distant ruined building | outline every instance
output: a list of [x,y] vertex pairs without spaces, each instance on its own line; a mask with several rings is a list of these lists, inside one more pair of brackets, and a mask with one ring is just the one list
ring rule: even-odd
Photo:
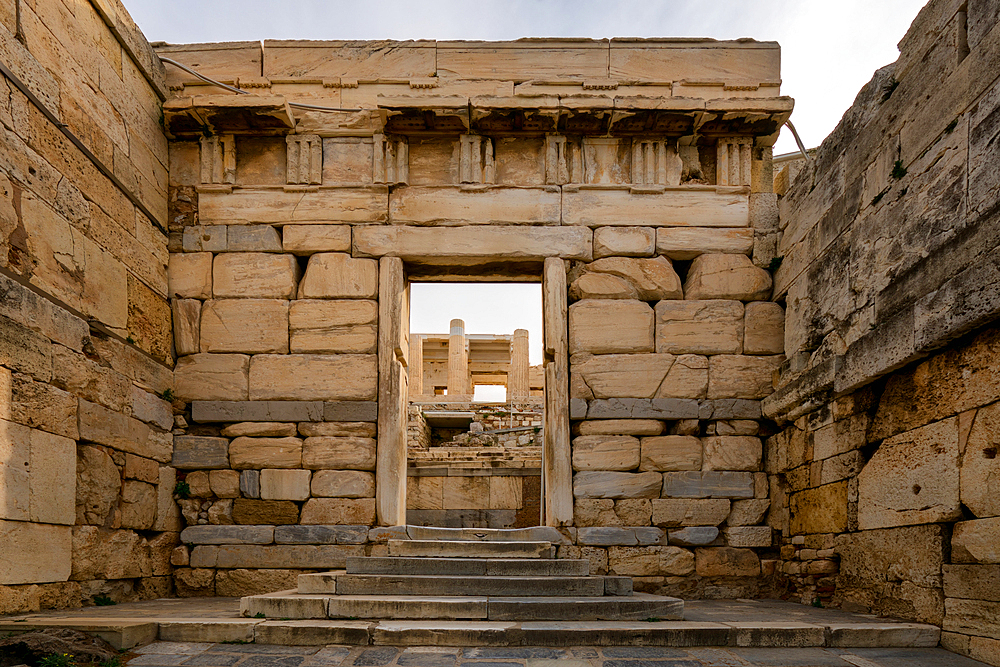
[[[1000,574],[1000,135],[1000,4],[930,0],[901,41],[899,60],[875,73],[835,130],[815,151],[774,161],[771,148],[794,105],[780,94],[779,46],[772,42],[665,39],[362,42],[278,41],[150,46],[118,0],[15,2],[0,9],[0,613],[172,596],[252,596],[296,587],[299,575],[343,568],[348,558],[385,555],[407,525],[515,528],[627,589],[688,599],[778,597],[935,624],[945,648],[1000,666],[997,584]],[[528,366],[526,336],[409,332],[409,285],[424,281],[541,283],[544,324],[542,368]],[[474,384],[505,384],[503,405],[473,404]]]

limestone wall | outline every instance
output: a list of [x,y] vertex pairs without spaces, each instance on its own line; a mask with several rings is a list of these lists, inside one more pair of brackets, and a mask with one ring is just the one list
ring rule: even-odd
[[1000,64],[1000,9],[995,2],[964,3],[934,0],[924,8],[900,43],[900,59],[877,73],[779,202],[783,235],[778,252],[783,258],[775,277],[775,298],[786,302],[785,348],[788,355],[774,394],[764,401],[764,413],[780,422],[783,431],[767,441],[765,456],[771,490],[770,524],[782,532],[782,567],[790,593],[808,603],[814,600],[943,624],[945,645],[995,665],[1000,663],[995,585],[1000,560],[992,546],[998,543],[996,497],[992,414],[1000,393],[996,319],[1000,311],[997,114]]
[[[564,556],[590,555],[594,571],[636,575],[643,589],[720,597],[758,594],[762,560],[774,562],[761,438],[770,434],[759,408],[782,357],[783,308],[769,301],[778,227],[769,148],[793,104],[780,96],[777,44],[702,40],[524,40],[510,43],[418,42],[276,42],[162,46],[157,51],[252,93],[236,96],[170,67],[164,115],[170,132],[170,283],[178,358],[175,381],[186,424],[175,437],[174,462],[200,494],[184,501],[189,526],[175,560],[184,595],[233,590],[234,576],[263,587],[307,568],[339,567],[347,553],[383,553],[387,530],[372,525],[402,522],[404,491],[408,342],[405,280],[542,281],[545,296],[546,414],[543,432],[548,462],[544,522],[561,530]],[[375,480],[362,491],[317,491],[318,476],[371,476]],[[339,112],[296,107],[297,103],[339,107]]]
[[13,76],[0,76],[0,504],[0,613],[92,604],[96,595],[118,600],[168,596],[172,590],[169,556],[180,529],[173,493],[172,442],[172,345],[167,290],[167,140],[162,130],[160,104],[167,92],[162,66],[119,2],[4,2],[0,8],[0,60]]

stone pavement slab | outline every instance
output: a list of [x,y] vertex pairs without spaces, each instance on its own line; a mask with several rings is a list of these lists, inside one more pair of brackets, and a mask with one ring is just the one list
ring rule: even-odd
[[871,648],[843,649],[814,647],[796,648],[744,648],[740,647],[686,648],[631,646],[557,648],[553,647],[337,646],[277,646],[250,644],[215,644],[172,642],[156,642],[136,650],[126,664],[133,667],[984,667],[984,663],[965,658],[939,648]]

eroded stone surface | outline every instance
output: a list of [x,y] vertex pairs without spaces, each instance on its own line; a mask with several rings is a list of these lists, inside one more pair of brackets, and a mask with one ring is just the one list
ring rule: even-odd
[[653,321],[653,309],[642,301],[630,300],[586,299],[570,305],[568,317],[569,325],[569,353],[586,352],[596,354],[652,352],[654,348]]
[[745,254],[701,254],[692,261],[684,287],[684,299],[734,299],[744,301],[754,301],[766,299],[770,295],[772,280],[768,272],[755,266]]
[[976,517],[983,518],[1000,515],[1000,458],[998,452],[997,434],[1000,430],[1000,402],[978,410],[961,457],[960,480],[960,491],[961,501]]
[[375,261],[367,259],[355,259],[345,253],[318,253],[311,256],[298,293],[299,299],[326,298],[350,298],[371,299],[377,297],[378,281],[378,266]]
[[656,351],[678,354],[740,354],[743,350],[744,326],[744,305],[738,301],[726,300],[713,300],[701,301],[684,300],[680,301],[662,301],[656,304]]
[[961,516],[959,505],[958,418],[952,418],[886,439],[858,475],[858,490],[859,496],[858,517],[859,527],[863,529],[882,528],[954,520]]

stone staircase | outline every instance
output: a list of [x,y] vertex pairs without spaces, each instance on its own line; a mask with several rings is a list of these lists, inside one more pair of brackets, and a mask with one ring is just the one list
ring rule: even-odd
[[662,621],[683,619],[683,600],[633,592],[630,576],[591,576],[587,559],[556,559],[553,541],[518,539],[525,530],[423,528],[410,526],[407,531],[419,539],[389,539],[388,556],[347,558],[346,570],[300,575],[297,590],[248,597],[241,599],[241,616],[258,618],[303,619],[453,620],[525,622],[530,621]]

